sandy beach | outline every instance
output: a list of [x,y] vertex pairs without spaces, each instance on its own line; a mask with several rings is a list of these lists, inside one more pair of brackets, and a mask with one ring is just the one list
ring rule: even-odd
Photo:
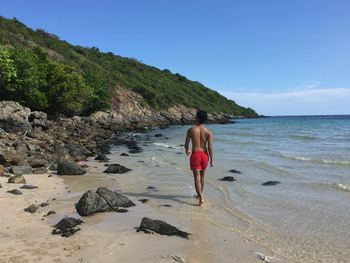
[[[0,237],[0,262],[144,262],[209,262],[262,262],[254,252],[270,253],[234,233],[209,225],[198,216],[181,220],[153,208],[152,205],[144,204],[131,197],[132,201],[136,202],[136,207],[131,208],[128,213],[121,214],[112,212],[96,214],[92,216],[82,218],[85,222],[80,231],[68,238],[51,234],[52,226],[66,216],[79,217],[74,208],[74,204],[79,198],[79,194],[69,189],[65,182],[69,181],[84,180],[84,177],[67,177],[63,179],[54,174],[49,178],[47,174],[33,174],[24,176],[28,184],[38,186],[37,189],[28,190],[19,188],[21,184],[7,184],[7,178],[1,176],[0,181],[2,187],[0,191],[1,228]],[[148,235],[141,232],[137,234],[136,230],[144,216],[156,219],[161,219],[191,233],[189,240],[177,237],[161,236],[156,234]],[[32,204],[38,205],[39,209],[33,215],[22,210]],[[13,189],[20,189],[23,195],[14,195],[6,192]],[[55,215],[44,216],[51,210],[56,211]],[[49,204],[43,208],[39,205],[44,202]]]

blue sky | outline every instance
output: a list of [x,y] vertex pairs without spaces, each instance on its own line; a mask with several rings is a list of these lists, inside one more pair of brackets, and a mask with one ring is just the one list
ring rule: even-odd
[[123,56],[134,57],[148,64],[178,72],[194,80],[198,81],[243,105],[252,107],[262,114],[269,115],[336,114],[350,114],[350,1],[346,0],[254,0],[235,1],[213,0],[137,0],[122,1],[114,0],[84,1],[0,0],[0,15],[17,18],[32,28],[40,28],[56,34],[62,39],[77,45],[98,47],[103,51],[110,51]]

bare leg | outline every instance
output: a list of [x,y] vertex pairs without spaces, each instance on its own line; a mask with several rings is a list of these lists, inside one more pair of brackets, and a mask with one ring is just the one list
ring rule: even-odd
[[200,173],[201,188],[202,194],[203,196],[204,186],[204,182],[205,170],[201,170]]
[[194,179],[195,187],[199,200],[199,205],[202,205],[203,203],[202,193],[201,184],[200,174],[199,170],[193,170]]

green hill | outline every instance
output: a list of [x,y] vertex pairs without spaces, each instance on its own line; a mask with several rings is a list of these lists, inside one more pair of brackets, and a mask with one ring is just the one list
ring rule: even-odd
[[212,113],[223,113],[251,117],[258,116],[254,110],[237,105],[234,101],[228,99],[198,82],[189,80],[178,73],[174,74],[166,69],[162,70],[145,64],[135,59],[122,57],[109,52],[105,54],[95,47],[90,48],[72,45],[56,36],[39,29],[34,31],[16,19],[7,19],[0,16],[0,99],[15,100],[33,109],[56,113],[63,113],[68,115],[79,114],[88,114],[97,110],[105,110],[111,107],[111,96],[113,89],[120,87],[128,89],[138,93],[142,96],[144,105],[148,104],[155,110],[163,110],[175,105],[182,105],[192,108],[200,108]]

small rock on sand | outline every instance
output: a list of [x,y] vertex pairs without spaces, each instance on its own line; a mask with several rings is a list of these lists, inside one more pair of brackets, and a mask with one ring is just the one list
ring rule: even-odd
[[23,210],[26,212],[33,213],[35,213],[39,207],[33,204]]
[[272,186],[282,183],[278,181],[268,181],[262,184],[264,186]]
[[21,175],[15,175],[17,176],[13,176],[8,179],[8,183],[22,184],[26,184],[26,182],[25,178]]
[[242,172],[238,170],[232,169],[228,171],[235,174],[241,174]]
[[236,181],[236,179],[232,176],[226,176],[222,178],[221,177],[220,181],[230,181],[228,182]]
[[26,184],[20,187],[22,189],[26,189],[30,190],[33,189],[37,189],[38,187],[39,186],[28,185]]
[[166,235],[170,236],[175,235],[184,238],[188,239],[189,233],[182,231],[175,227],[161,220],[153,220],[149,218],[145,217],[142,220],[140,225],[138,231],[142,231],[146,233],[150,233],[155,232],[161,235]]
[[113,173],[118,174],[125,173],[130,171],[132,170],[122,165],[118,164],[112,164],[110,165],[109,165],[107,169],[104,171],[102,172],[107,173]]
[[17,189],[15,189],[7,191],[7,193],[10,193],[16,195],[22,195],[22,192],[21,191]]
[[63,237],[68,237],[72,235],[76,232],[80,230],[80,228],[76,228],[76,226],[77,226],[84,223],[82,220],[70,217],[65,217],[54,226],[55,229],[52,232],[53,235],[59,234],[60,235]]

